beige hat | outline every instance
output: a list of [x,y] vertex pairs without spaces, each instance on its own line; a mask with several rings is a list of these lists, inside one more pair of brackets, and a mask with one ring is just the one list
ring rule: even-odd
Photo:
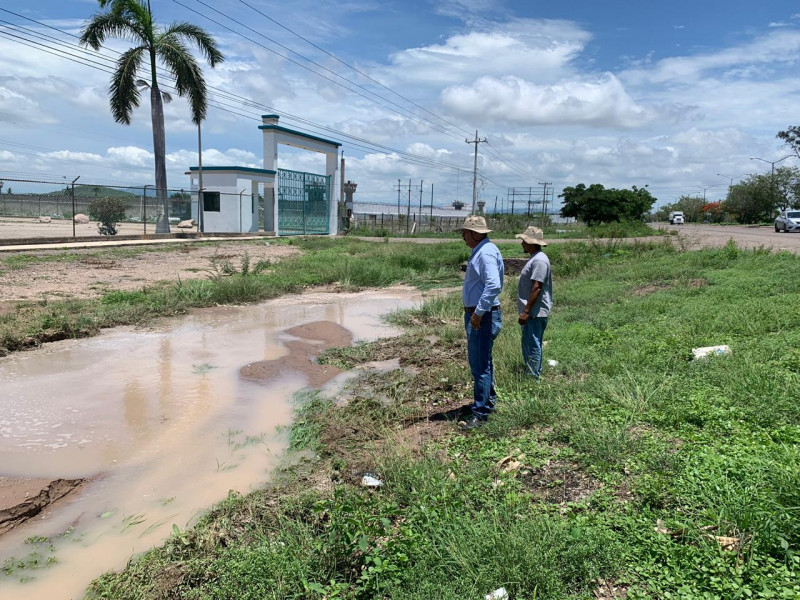
[[466,218],[462,227],[461,230],[468,230],[483,234],[489,233],[493,230],[488,229],[485,218],[481,216],[471,215]]
[[543,237],[543,231],[539,228],[530,225],[523,233],[515,235],[515,238],[520,239],[530,244],[535,244],[541,246],[547,246],[548,244]]

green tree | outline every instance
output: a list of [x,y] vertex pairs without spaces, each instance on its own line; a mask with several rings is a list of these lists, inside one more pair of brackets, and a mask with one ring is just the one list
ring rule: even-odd
[[692,196],[684,195],[673,205],[670,211],[683,211],[686,222],[697,222],[701,220],[702,214],[702,207],[704,206],[705,202],[702,196]]
[[581,183],[576,186],[564,188],[559,197],[565,199],[560,213],[562,217],[569,217],[578,219],[590,225],[619,221],[639,221],[649,212],[656,200],[645,187],[640,188],[633,186],[631,190],[625,189],[604,188],[602,184],[593,184],[588,187]]
[[125,203],[118,197],[95,197],[89,204],[88,208],[91,218],[98,221],[98,230],[101,235],[117,235],[117,223],[125,219],[126,213],[125,211],[126,207]]
[[798,157],[800,157],[800,127],[796,126],[789,126],[787,129],[779,132],[776,137],[780,139],[793,150]]
[[740,223],[756,223],[770,220],[775,212],[791,207],[800,207],[800,169],[793,167],[780,167],[773,173],[751,175],[740,183],[732,186],[722,208],[734,216]]
[[[133,111],[140,105],[140,90],[149,88],[155,162],[155,180],[158,200],[162,203],[163,213],[157,226],[157,232],[169,232],[168,212],[165,137],[163,102],[171,101],[171,96],[159,88],[157,68],[160,63],[174,79],[174,88],[180,96],[188,96],[193,122],[198,125],[205,119],[207,108],[207,92],[202,70],[190,51],[189,45],[195,45],[212,67],[225,60],[213,38],[200,27],[184,22],[174,23],[165,28],[159,26],[154,19],[149,0],[98,0],[99,7],[108,11],[95,13],[83,28],[80,42],[98,51],[108,37],[117,37],[133,42],[134,46],[120,55],[112,76],[109,90],[111,113],[118,123],[129,125]],[[149,80],[141,79],[137,75],[147,66]]]

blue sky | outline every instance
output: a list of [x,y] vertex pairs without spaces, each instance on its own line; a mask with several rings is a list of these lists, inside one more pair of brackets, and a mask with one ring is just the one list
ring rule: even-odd
[[[356,199],[392,202],[396,180],[435,183],[437,204],[470,199],[471,148],[463,139],[477,129],[490,143],[480,147],[480,193],[490,204],[509,187],[552,182],[557,190],[582,182],[626,187],[647,184],[663,204],[687,193],[722,198],[729,182],[770,167],[750,156],[776,160],[790,153],[775,137],[776,131],[799,123],[800,4],[782,0],[637,2],[448,0],[444,1],[300,0],[290,3],[265,0],[207,0],[152,0],[158,21],[189,20],[215,34],[228,59],[218,69],[205,71],[210,85],[254,101],[259,106],[224,100],[239,116],[212,106],[204,130],[204,164],[262,166],[258,115],[275,110],[313,123],[301,123],[285,115],[281,121],[342,142],[347,161],[347,178],[359,183]],[[98,7],[90,0],[40,1],[30,8],[3,2],[0,22],[0,178],[26,177],[140,185],[152,182],[152,140],[146,99],[129,127],[114,124],[107,105],[108,74],[22,44],[18,36],[39,42],[73,44],[82,24]],[[178,98],[166,108],[169,186],[186,187],[186,168],[196,163],[196,134],[183,99]],[[315,154],[282,151],[282,166],[320,172],[323,160]],[[331,69],[324,75],[358,88],[351,92],[285,59],[275,41],[298,53],[291,58],[317,71],[303,56]],[[369,76],[369,80],[257,13],[256,8]],[[109,57],[128,46],[114,41],[103,54]],[[25,17],[59,28],[63,34],[33,23]],[[80,55],[80,49],[57,47]],[[792,157],[781,164],[800,164]]]

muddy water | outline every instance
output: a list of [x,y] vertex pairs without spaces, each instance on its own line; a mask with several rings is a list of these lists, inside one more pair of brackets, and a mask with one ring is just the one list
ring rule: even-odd
[[[308,384],[308,376],[290,360],[281,369],[269,368],[260,380],[241,375],[254,365],[274,365],[299,338],[304,344],[330,344],[330,339],[314,340],[314,327],[299,327],[324,320],[347,329],[344,337],[362,341],[394,333],[379,317],[395,309],[409,307],[419,298],[409,290],[396,289],[358,294],[311,294],[280,299],[257,306],[209,309],[170,322],[154,330],[115,329],[93,339],[54,343],[44,349],[0,359],[0,475],[11,478],[87,478],[87,483],[41,515],[0,537],[0,564],[10,565],[9,557],[53,564],[42,568],[16,568],[11,575],[0,574],[0,599],[80,598],[89,581],[106,570],[122,568],[130,556],[159,544],[176,526],[186,529],[205,508],[224,498],[230,489],[245,493],[265,482],[287,444],[284,427],[291,423],[293,394]],[[49,538],[46,542],[32,543],[33,536]]]

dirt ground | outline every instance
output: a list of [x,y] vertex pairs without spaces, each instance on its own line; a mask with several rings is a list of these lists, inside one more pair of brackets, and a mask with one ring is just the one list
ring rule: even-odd
[[[73,236],[72,222],[68,220],[52,220],[48,223],[41,223],[38,218],[22,218],[2,217],[0,221],[0,241],[8,242],[14,240],[33,238],[68,238]],[[93,221],[87,224],[75,224],[75,236],[79,238],[94,237],[98,235],[97,222]],[[145,233],[143,223],[120,223],[117,228],[119,235],[141,235]],[[155,234],[155,223],[148,223],[146,234]],[[171,225],[172,232],[180,231]]]
[[10,268],[4,261],[21,253],[0,253],[0,304],[17,301],[49,299],[97,297],[111,290],[135,291],[155,282],[207,278],[215,256],[220,261],[228,260],[236,268],[241,268],[241,258],[246,250],[253,265],[260,260],[277,260],[299,253],[297,248],[267,239],[263,242],[187,242],[170,244],[169,251],[163,247],[123,252],[104,249],[36,250],[23,254],[38,256],[51,256],[61,254],[78,255],[78,260],[34,262],[21,268]]

